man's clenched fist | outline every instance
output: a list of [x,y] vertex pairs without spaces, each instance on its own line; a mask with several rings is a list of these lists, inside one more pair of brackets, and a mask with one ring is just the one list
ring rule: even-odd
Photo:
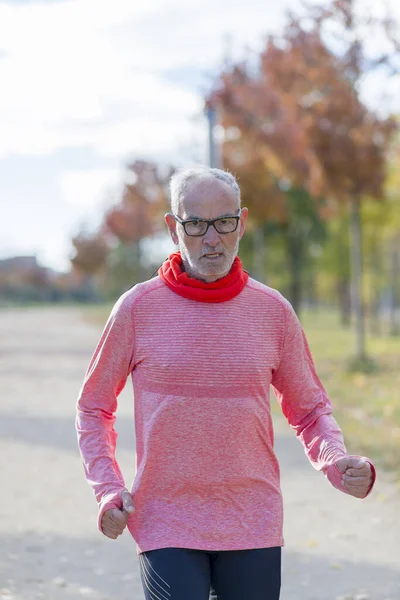
[[344,489],[351,495],[360,498],[365,497],[371,486],[373,477],[370,465],[369,463],[361,458],[357,458],[349,456],[337,461],[336,465],[343,474],[342,480]]
[[122,509],[110,509],[104,512],[101,522],[102,531],[108,538],[115,539],[122,534],[126,526],[130,514],[135,511],[132,496],[128,491],[124,491],[121,495],[123,505]]

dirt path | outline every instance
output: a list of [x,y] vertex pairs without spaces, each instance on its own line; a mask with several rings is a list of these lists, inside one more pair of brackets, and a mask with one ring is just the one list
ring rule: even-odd
[[[99,336],[99,330],[83,321],[77,309],[37,309],[32,311],[10,310],[0,312],[0,449],[1,453],[0,472],[0,600],[67,599],[139,600],[143,598],[139,578],[137,558],[132,540],[127,533],[116,542],[107,539],[96,531],[96,505],[90,489],[86,483],[78,454],[74,428],[75,401],[87,364]],[[363,502],[339,493],[310,466],[292,431],[279,418],[276,422],[276,449],[281,465],[285,510],[282,600],[400,600],[400,490],[387,475],[380,473],[375,493]],[[127,386],[120,399],[117,427],[119,433],[118,458],[128,484],[132,481],[134,465],[134,436],[132,422],[131,385]]]

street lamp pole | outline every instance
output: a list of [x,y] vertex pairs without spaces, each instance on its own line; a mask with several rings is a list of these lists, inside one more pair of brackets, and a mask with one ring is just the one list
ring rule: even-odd
[[217,117],[216,111],[212,106],[208,106],[206,110],[206,114],[208,122],[208,137],[209,153],[208,151],[209,166],[212,168],[221,168],[221,162],[219,154],[219,148],[217,143],[215,139],[215,128]]

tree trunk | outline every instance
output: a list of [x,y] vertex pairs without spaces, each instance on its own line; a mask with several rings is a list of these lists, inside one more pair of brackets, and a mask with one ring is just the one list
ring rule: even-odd
[[294,229],[289,229],[286,233],[286,241],[287,255],[290,273],[289,292],[289,299],[297,315],[299,316],[301,307],[302,297],[302,283],[304,263],[304,248],[303,241],[300,234]]
[[300,270],[293,268],[291,270],[292,272],[290,284],[290,300],[293,307],[298,317],[300,313],[301,302],[302,298],[302,286]]
[[337,282],[337,291],[339,303],[341,325],[344,327],[349,327],[351,323],[351,297],[349,284],[349,280],[343,278],[339,278]]
[[94,301],[98,300],[98,295],[96,289],[96,284],[94,274],[90,273],[86,273],[84,277],[84,287],[86,294],[86,300],[90,302],[94,302]]
[[311,308],[316,312],[319,307],[319,302],[314,272],[310,272],[307,277],[305,282],[306,298],[307,306]]
[[[375,293],[375,295],[371,301],[370,312],[369,310],[370,318],[370,330],[372,334],[378,336],[382,333],[380,317],[380,301],[379,294]],[[375,287],[373,291],[374,294]]]
[[133,277],[138,281],[140,280],[141,276],[141,267],[142,269],[141,260],[141,253],[140,242],[132,242],[131,244],[127,244],[124,248],[125,266],[128,270],[132,272]]
[[390,335],[395,336],[400,335],[400,328],[397,316],[398,306],[398,289],[399,267],[399,253],[395,246],[392,253],[392,274],[391,297],[390,324]]
[[373,335],[380,335],[382,332],[380,316],[380,300],[381,286],[380,284],[383,260],[381,250],[376,240],[372,247],[371,258],[370,257],[372,271],[371,284],[371,293],[370,308],[369,312],[370,316],[370,330]]
[[253,236],[253,270],[255,278],[262,283],[265,283],[265,237],[264,230],[262,226],[258,226],[254,231]]
[[352,284],[351,291],[352,311],[355,320],[356,338],[356,360],[363,361],[367,360],[365,334],[365,322],[363,301],[362,294],[362,251],[362,233],[360,209],[360,198],[356,196],[351,202],[351,217],[350,221],[351,235],[351,246],[350,250],[351,262],[351,274]]

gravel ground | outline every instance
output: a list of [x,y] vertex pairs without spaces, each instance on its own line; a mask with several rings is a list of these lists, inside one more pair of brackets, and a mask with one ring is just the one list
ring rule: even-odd
[[[96,503],[86,482],[78,453],[74,428],[75,403],[85,370],[99,336],[99,330],[83,321],[78,310],[62,308],[46,309],[31,310],[3,309],[0,313],[0,448],[2,459],[0,463],[1,488],[0,505],[0,600],[77,600],[85,597],[89,600],[139,600],[143,598],[134,542],[127,532],[116,543],[104,537],[96,530]],[[363,501],[341,494],[310,466],[301,446],[283,419],[276,420],[276,450],[280,460],[285,508],[282,600],[400,600],[400,490],[388,473],[379,472],[376,487],[372,495]],[[129,485],[134,473],[134,443],[132,390],[129,382],[120,398],[117,426],[119,432],[118,459]]]

